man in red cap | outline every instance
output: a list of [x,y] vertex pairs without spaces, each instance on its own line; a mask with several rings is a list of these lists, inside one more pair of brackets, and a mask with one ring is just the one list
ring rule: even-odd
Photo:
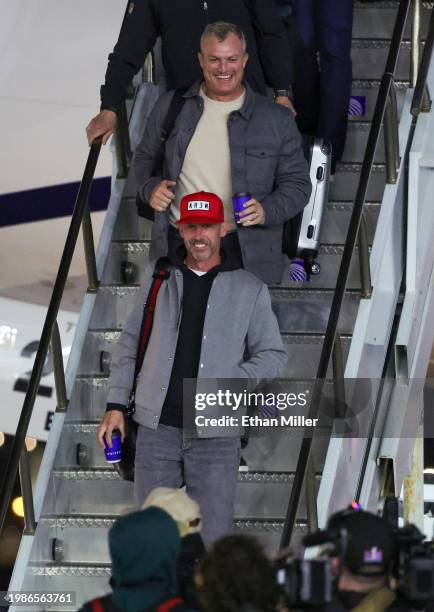
[[[203,538],[208,544],[231,531],[240,450],[239,427],[234,427],[230,432],[197,426],[195,434],[189,434],[184,427],[183,403],[185,379],[197,379],[196,395],[210,379],[241,379],[245,388],[250,380],[279,377],[287,358],[266,285],[256,277],[237,266],[221,247],[221,240],[225,235],[223,203],[218,196],[203,191],[183,196],[180,205],[179,230],[184,242],[173,256],[170,276],[161,286],[157,300],[153,327],[137,383],[135,396],[136,410],[134,417],[138,425],[135,465],[135,497],[139,506],[151,490],[158,486],[179,487],[185,483],[188,493],[200,506],[203,518]],[[124,413],[133,383],[136,353],[143,312],[143,305],[151,284],[155,264],[150,264],[135,308],[124,326],[122,335],[112,357],[107,410],[99,428],[98,437],[102,446],[104,434],[110,444],[112,430],[119,429],[124,436]]]

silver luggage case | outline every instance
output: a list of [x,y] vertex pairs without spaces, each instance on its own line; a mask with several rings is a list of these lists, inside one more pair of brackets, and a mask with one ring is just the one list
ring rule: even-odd
[[320,267],[316,260],[320,244],[321,227],[328,198],[332,152],[332,147],[325,139],[315,138],[310,144],[305,139],[305,154],[310,164],[310,177],[312,185],[312,192],[308,203],[304,210],[285,224],[284,235],[284,252],[291,258],[299,258],[304,260],[305,269],[308,274],[319,274]]

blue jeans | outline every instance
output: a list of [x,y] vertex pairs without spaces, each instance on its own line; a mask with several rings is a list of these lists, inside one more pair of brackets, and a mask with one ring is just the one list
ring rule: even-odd
[[239,438],[199,438],[187,437],[181,429],[160,424],[156,431],[139,425],[137,434],[134,493],[137,505],[141,506],[148,493],[156,487],[162,486],[178,488],[185,484],[187,493],[198,503],[201,509],[203,519],[202,538],[208,546],[221,537],[231,532],[234,515],[234,501],[239,468],[240,442]]
[[[315,135],[328,139],[333,147],[333,160],[341,159],[344,149],[352,80],[351,46],[352,34],[353,0],[296,0],[296,9],[295,14],[298,32],[304,44],[295,54],[296,62],[296,70],[295,105],[298,113],[297,124],[302,133]],[[319,67],[316,57],[319,53]]]

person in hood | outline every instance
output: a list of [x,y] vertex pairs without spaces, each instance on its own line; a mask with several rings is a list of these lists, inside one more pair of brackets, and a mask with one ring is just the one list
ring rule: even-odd
[[157,612],[161,610],[177,612],[185,612],[187,608],[177,593],[176,566],[181,546],[181,540],[177,524],[167,512],[157,507],[150,507],[145,510],[141,510],[119,518],[109,532],[109,546],[112,563],[112,575],[110,582],[112,593],[88,602],[81,608],[81,612]]

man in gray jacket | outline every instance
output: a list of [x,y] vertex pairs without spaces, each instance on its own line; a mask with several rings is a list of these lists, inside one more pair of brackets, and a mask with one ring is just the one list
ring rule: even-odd
[[[185,482],[188,494],[199,503],[202,511],[204,540],[208,543],[231,531],[240,449],[239,430],[236,426],[232,432],[214,431],[198,426],[196,435],[189,435],[184,427],[183,384],[185,379],[198,379],[197,387],[202,389],[205,379],[244,379],[245,387],[261,378],[274,378],[280,375],[287,359],[267,287],[253,275],[235,267],[220,249],[220,243],[225,234],[222,200],[213,194],[202,192],[184,196],[180,205],[179,230],[185,245],[177,251],[169,279],[163,282],[158,295],[153,328],[137,383],[135,398],[138,429],[135,465],[135,498],[140,505],[151,490],[157,486],[180,487]],[[118,429],[124,434],[124,411],[133,383],[136,353],[143,314],[143,303],[149,291],[154,265],[149,265],[145,281],[136,306],[126,324],[112,360],[107,410],[99,428],[98,437],[102,446],[104,434],[110,445],[112,430]]]
[[[223,200],[227,235],[223,243],[226,250],[246,269],[268,284],[280,283],[283,270],[282,241],[283,224],[302,210],[308,201],[311,189],[307,164],[303,155],[300,136],[290,110],[252,91],[243,79],[248,56],[243,32],[236,25],[218,22],[207,26],[202,36],[199,58],[203,75],[203,83],[198,82],[183,95],[185,102],[164,147],[162,141],[164,124],[174,92],[168,92],[158,100],[148,120],[146,129],[135,155],[134,170],[138,190],[143,200],[149,203],[155,212],[152,239],[153,254],[163,254],[181,242],[176,230],[180,200],[185,194],[201,190],[218,193]],[[232,208],[231,195],[245,191],[251,195],[240,223],[236,224]],[[160,162],[164,148],[164,157],[162,168]]]

